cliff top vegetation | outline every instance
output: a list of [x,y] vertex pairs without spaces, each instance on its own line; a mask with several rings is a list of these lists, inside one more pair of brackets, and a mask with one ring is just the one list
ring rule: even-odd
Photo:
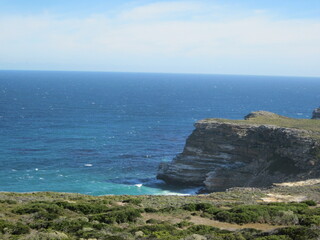
[[284,128],[291,128],[295,129],[304,130],[303,135],[306,135],[316,139],[320,139],[320,120],[312,119],[301,119],[291,118],[283,116],[273,113],[265,111],[256,111],[258,112],[253,112],[247,115],[244,120],[235,120],[216,118],[210,118],[199,121],[199,123],[212,123],[216,122],[221,123],[227,123],[243,125],[271,125]]

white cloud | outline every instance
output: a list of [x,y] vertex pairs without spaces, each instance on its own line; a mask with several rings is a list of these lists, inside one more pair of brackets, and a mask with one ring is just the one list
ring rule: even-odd
[[196,2],[177,2],[174,1],[170,2],[158,2],[142,6],[136,7],[132,9],[124,10],[119,16],[120,19],[131,21],[140,20],[147,20],[163,18],[168,17],[176,17],[180,14],[193,13],[203,10],[203,4]]
[[[173,72],[192,72],[291,75],[320,75],[320,21],[307,19],[283,20],[276,20],[264,14],[261,16],[254,13],[250,16],[229,19],[209,20],[212,14],[208,13],[208,8],[203,9],[203,13],[207,14],[207,18],[200,20],[184,19],[154,20],[160,16],[171,14],[178,11],[189,13],[193,8],[191,2],[166,3],[158,3],[136,8],[119,13],[117,17],[112,19],[102,15],[93,15],[85,18],[63,19],[53,15],[17,16],[1,16],[0,21],[0,68],[18,68],[78,70],[137,71]],[[199,4],[195,3],[197,15],[200,11]],[[153,21],[141,21],[139,20],[153,18]],[[216,5],[211,8],[216,10]]]

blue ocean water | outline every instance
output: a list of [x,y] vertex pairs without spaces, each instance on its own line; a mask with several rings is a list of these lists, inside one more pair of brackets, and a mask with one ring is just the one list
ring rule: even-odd
[[310,118],[312,110],[320,105],[320,78],[267,77],[255,76],[202,75],[166,74],[63,72],[19,71],[0,71],[0,191],[15,191],[19,192],[42,191],[76,192],[94,195],[113,194],[157,194],[188,193],[191,189],[179,189],[170,187],[155,179],[159,163],[163,161],[171,161],[176,154],[182,151],[187,136],[192,132],[194,122],[201,119],[212,117],[240,119],[251,111],[266,110],[291,117]]

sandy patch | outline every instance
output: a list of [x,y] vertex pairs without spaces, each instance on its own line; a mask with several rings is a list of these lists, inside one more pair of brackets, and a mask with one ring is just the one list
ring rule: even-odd
[[[191,216],[191,219],[186,221],[192,222],[197,225],[205,225],[220,228],[218,229],[223,229],[231,231],[240,230],[238,229],[252,228],[263,231],[268,231],[273,230],[277,228],[283,227],[285,226],[280,226],[265,224],[254,223],[250,224],[244,224],[242,225],[227,223],[200,217],[201,216]],[[180,217],[182,218],[172,216],[160,215],[156,213],[143,213],[142,215],[145,220],[152,219],[154,219],[162,221],[167,221],[173,224],[178,223],[184,220],[183,216]]]
[[264,202],[300,202],[306,200],[306,196],[298,195],[294,196],[290,195],[287,195],[277,194],[270,193],[266,195],[268,196],[260,199]]
[[320,183],[320,179],[308,179],[310,180],[303,181],[291,182],[275,183],[273,184],[276,186],[294,187],[301,186],[308,186],[318,184]]
[[241,229],[249,228],[253,228],[258,230],[267,231],[273,230],[277,228],[283,227],[285,226],[280,226],[265,224],[254,223],[250,224],[245,224],[241,225],[228,223],[209,219],[200,217],[198,216],[191,216],[191,218],[190,222],[192,222],[195,224],[199,225],[201,224],[216,227],[220,229],[224,229],[226,230],[233,231]]

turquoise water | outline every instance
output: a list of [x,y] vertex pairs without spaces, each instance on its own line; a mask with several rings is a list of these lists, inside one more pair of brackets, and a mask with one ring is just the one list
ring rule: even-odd
[[155,179],[159,163],[163,161],[171,161],[176,154],[182,151],[186,138],[192,131],[194,122],[204,118],[213,117],[239,119],[251,111],[266,110],[291,117],[310,118],[312,110],[320,105],[320,78],[259,77],[253,76],[158,74],[118,73],[55,72],[18,71],[0,71],[0,191],[15,191],[19,192],[44,191],[76,192],[94,195],[111,194],[160,194],[189,193],[194,190],[173,188]]

